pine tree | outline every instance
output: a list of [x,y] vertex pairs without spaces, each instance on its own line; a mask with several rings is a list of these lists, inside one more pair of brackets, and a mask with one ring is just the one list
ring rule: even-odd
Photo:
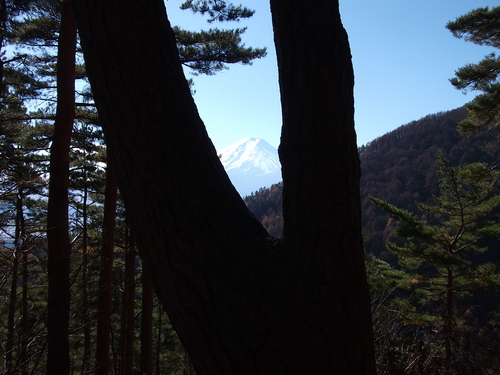
[[[453,86],[463,91],[474,90],[483,92],[467,105],[468,111],[468,118],[459,124],[459,130],[466,135],[471,135],[483,129],[492,129],[497,127],[500,122],[500,84],[499,80],[500,70],[500,58],[495,53],[491,53],[478,63],[466,65],[455,72],[456,76],[450,80]],[[458,38],[463,38],[467,41],[480,45],[500,48],[500,7],[494,7],[490,10],[487,6],[474,10],[450,22],[445,26]]]
[[469,296],[474,290],[491,285],[499,278],[499,268],[491,263],[477,264],[472,262],[473,255],[483,253],[489,248],[480,245],[482,239],[497,239],[500,232],[500,225],[496,219],[496,212],[500,204],[500,196],[497,189],[500,172],[482,163],[475,163],[460,167],[451,167],[443,156],[439,155],[437,163],[441,177],[439,185],[440,195],[434,197],[435,205],[416,203],[417,207],[424,212],[424,219],[379,199],[371,197],[372,201],[389,214],[397,222],[393,234],[407,240],[402,244],[388,241],[387,246],[393,254],[397,255],[401,266],[412,275],[408,287],[419,297],[420,313],[413,314],[412,323],[433,326],[442,337],[444,344],[444,366],[451,375],[454,367],[465,364],[458,362],[456,348],[460,323],[457,313],[457,300]]
[[187,0],[181,5],[181,9],[190,9],[195,13],[208,14],[210,18],[209,18],[208,22],[221,21],[238,21],[242,19],[251,17],[255,12],[241,5],[236,6],[230,2],[225,0]]
[[212,75],[224,69],[228,69],[227,64],[241,63],[244,64],[252,64],[252,60],[266,56],[266,48],[259,48],[255,49],[251,47],[245,48],[241,41],[241,35],[245,32],[246,28],[241,29],[225,30],[211,29],[207,31],[195,32],[188,31],[175,27],[174,31],[176,38],[181,61],[184,65],[193,70],[193,74],[197,75],[200,74]]
[[14,373],[19,370],[23,374],[28,372],[28,354],[39,343],[35,337],[30,336],[31,322],[38,318],[29,315],[28,306],[30,295],[31,284],[29,280],[31,269],[28,258],[34,258],[34,253],[40,242],[38,236],[45,231],[45,220],[37,214],[41,209],[39,204],[35,205],[32,196],[41,196],[46,186],[44,175],[46,171],[46,159],[37,152],[47,146],[45,141],[36,142],[38,128],[30,126],[22,122],[5,119],[1,126],[3,131],[0,137],[1,161],[0,166],[0,221],[2,225],[2,239],[6,239],[7,245],[1,248],[0,254],[3,258],[3,265],[7,271],[3,276],[4,283],[9,280],[10,290],[2,290],[3,295],[9,295],[7,311],[2,311],[8,317],[5,322],[6,340],[3,344],[5,371],[9,373]]
[[[197,111],[182,71],[174,34],[169,26],[162,0],[120,3],[112,1],[78,0],[76,4],[79,30],[90,79],[111,155],[114,159],[121,192],[142,258],[151,271],[156,290],[189,353],[198,374],[354,373],[375,374],[368,288],[364,272],[359,193],[359,162],[354,133],[353,73],[347,36],[341,22],[337,1],[271,1],[280,76],[284,122],[280,153],[284,168],[284,241],[276,243],[249,211],[224,172]],[[332,69],[321,69],[327,60]],[[129,66],[134,66],[134,75],[129,74]],[[217,211],[225,218],[213,218]],[[154,94],[146,100],[144,93]],[[99,22],[104,16],[109,22]],[[116,77],[131,77],[125,81]]]
[[71,0],[64,0],[62,3],[60,28],[58,44],[57,67],[57,105],[53,137],[50,155],[50,177],[47,225],[49,290],[48,299],[48,351],[47,374],[65,374],[70,372],[69,337],[70,298],[70,252],[68,208],[69,180],[69,155],[73,125],[75,117],[75,60],[77,33],[75,16],[73,10],[73,4]]
[[[228,68],[228,64],[240,63],[246,65],[251,65],[253,60],[265,57],[267,53],[265,48],[244,47],[241,36],[247,28],[239,28],[228,30],[221,30],[217,28],[196,32],[185,30],[175,25],[173,28],[181,62],[185,66],[190,69],[192,74],[196,76],[202,74],[213,75],[220,71]],[[211,24],[217,22],[239,21],[253,16],[255,12],[241,5],[237,6],[228,1],[222,0],[187,0],[181,5],[181,9],[186,10],[190,9],[194,13],[208,16],[207,22]],[[190,86],[194,84],[192,79],[188,79]]]

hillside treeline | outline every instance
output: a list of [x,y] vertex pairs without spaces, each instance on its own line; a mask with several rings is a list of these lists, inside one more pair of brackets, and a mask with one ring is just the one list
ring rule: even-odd
[[[384,244],[390,232],[387,216],[370,201],[369,197],[373,196],[391,203],[401,208],[417,213],[414,202],[432,203],[432,195],[438,193],[438,179],[436,161],[439,151],[449,160],[451,165],[463,165],[473,162],[485,162],[493,165],[500,160],[500,151],[487,143],[490,138],[488,134],[477,137],[464,137],[457,131],[457,124],[466,117],[466,109],[462,107],[457,109],[426,116],[421,119],[399,127],[393,131],[386,134],[359,148],[362,175],[360,182],[364,234],[367,242],[366,249],[367,255],[375,255],[386,260],[391,259]],[[247,205],[257,218],[261,221],[272,236],[278,237],[282,236],[283,216],[281,205],[283,183],[279,183],[270,187],[262,188],[244,199]]]
[[[457,124],[467,116],[463,107],[451,111],[430,115],[401,127],[359,148],[362,173],[361,188],[363,227],[366,249],[368,278],[372,290],[373,316],[378,368],[380,374],[460,374],[468,372],[476,374],[493,374],[499,371],[500,348],[497,341],[500,313],[498,295],[500,254],[497,234],[494,240],[481,240],[476,243],[477,251],[458,246],[442,259],[436,242],[428,246],[432,249],[428,254],[418,250],[422,240],[409,237],[416,243],[395,253],[387,249],[386,240],[394,241],[399,247],[406,243],[393,235],[397,221],[372,202],[371,197],[375,197],[409,213],[402,216],[429,223],[429,229],[419,230],[427,237],[430,230],[439,233],[452,223],[433,218],[432,212],[419,209],[415,202],[435,206],[434,198],[443,194],[443,174],[437,164],[438,158],[442,163],[447,159],[452,172],[457,165],[464,168],[472,163],[485,163],[489,166],[497,165],[500,154],[499,149],[490,143],[489,134],[467,138],[457,132]],[[259,190],[245,199],[247,205],[273,236],[281,237],[283,228],[283,213],[281,207],[283,183]],[[491,193],[498,194],[497,184]]]

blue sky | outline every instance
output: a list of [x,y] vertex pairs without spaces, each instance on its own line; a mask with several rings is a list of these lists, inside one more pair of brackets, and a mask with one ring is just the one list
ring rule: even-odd
[[[358,145],[362,145],[402,125],[432,113],[454,109],[473,99],[476,93],[464,94],[452,87],[448,80],[454,76],[454,71],[466,64],[477,62],[493,50],[455,38],[445,27],[447,22],[478,7],[487,6],[500,6],[500,1],[474,0],[422,0],[416,1],[394,0],[340,0],[340,8],[343,22],[349,36],[355,74],[355,117]],[[193,77],[195,81],[195,98],[200,114],[217,149],[223,148],[244,137],[261,137],[275,147],[279,146],[281,130],[281,114],[277,68],[268,0],[240,1],[245,5],[257,11],[252,18],[238,23],[208,24],[203,17],[178,9],[182,0],[167,0],[166,5],[171,24],[192,30],[218,28],[249,27],[242,39],[247,46],[268,48],[267,58],[255,61],[252,66],[235,65],[217,75]]]

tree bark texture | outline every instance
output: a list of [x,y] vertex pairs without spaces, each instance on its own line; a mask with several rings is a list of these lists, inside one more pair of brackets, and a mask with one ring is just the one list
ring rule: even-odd
[[[315,0],[302,10],[297,0],[273,5],[278,50],[282,59],[288,59],[290,53],[311,53],[307,45],[291,51],[287,33],[306,33],[299,42],[314,37],[328,40],[335,52],[323,57],[321,49],[312,51],[318,56],[296,58],[297,68],[280,65],[284,116],[282,156],[287,178],[291,180],[287,195],[287,233],[284,241],[272,241],[263,227],[249,211],[227,177],[199,116],[181,68],[173,33],[167,20],[163,1],[116,1],[78,0],[76,4],[80,34],[88,71],[108,146],[116,163],[117,176],[129,220],[143,260],[149,268],[156,291],[191,358],[198,374],[374,374],[369,302],[362,253],[358,189],[359,167],[353,127],[352,70],[346,34],[341,25],[336,3]],[[325,31],[314,28],[317,17],[327,24]],[[297,72],[301,76],[296,85],[288,81]],[[298,103],[302,110],[287,112],[287,108]],[[297,24],[291,29],[281,27],[289,20]],[[302,26],[296,18],[301,11],[305,12]],[[303,136],[306,140],[302,148],[294,146]],[[299,91],[314,90],[310,99]]]
[[48,349],[47,374],[68,374],[70,369],[69,348],[69,338],[70,285],[69,281],[70,251],[68,215],[69,155],[71,136],[75,112],[75,61],[76,39],[76,23],[71,0],[63,0],[62,6],[61,22],[58,45],[57,78],[57,103],[56,116],[50,156],[50,176],[47,221],[48,263]]
[[303,299],[311,298],[303,314],[309,322],[318,323],[309,345],[318,345],[317,355],[329,357],[338,373],[373,373],[372,335],[368,288],[365,277],[359,189],[360,169],[354,126],[354,101],[353,97],[354,77],[347,34],[342,25],[337,1],[328,0],[300,1],[270,0],[278,64],[283,120],[281,143],[279,149],[283,179],[284,249],[298,258],[303,276]]

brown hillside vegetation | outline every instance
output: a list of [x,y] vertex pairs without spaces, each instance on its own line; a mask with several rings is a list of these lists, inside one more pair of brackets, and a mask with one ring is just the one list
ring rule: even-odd
[[[368,255],[375,255],[386,260],[392,259],[384,244],[390,232],[391,227],[386,214],[369,200],[369,196],[374,196],[402,208],[416,212],[414,201],[431,203],[433,194],[437,193],[438,182],[435,160],[440,150],[452,165],[461,165],[472,162],[485,162],[492,163],[500,159],[498,149],[486,149],[487,136],[466,138],[457,131],[457,125],[466,115],[465,107],[430,115],[402,126],[359,148],[362,173],[360,186],[361,192],[364,234],[367,240],[366,250]],[[267,188],[263,188],[244,200],[253,213],[265,226],[272,236],[281,237],[283,225],[283,215],[281,206],[282,192],[282,182]]]
[[283,181],[268,188],[263,188],[249,196],[245,198],[245,202],[254,215],[261,221],[271,236],[281,238],[283,231],[283,220],[282,199]]

